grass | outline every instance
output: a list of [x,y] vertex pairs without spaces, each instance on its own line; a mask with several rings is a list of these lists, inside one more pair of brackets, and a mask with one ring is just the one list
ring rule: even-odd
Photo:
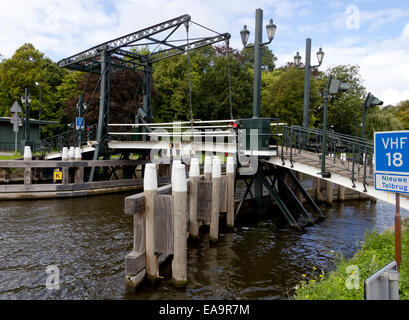
[[0,155],[0,160],[12,160],[17,159],[22,157],[23,156],[19,153],[12,155]]
[[[296,288],[294,299],[299,300],[364,300],[364,283],[365,279],[394,260],[395,251],[394,236],[394,231],[389,230],[380,234],[375,232],[367,233],[363,244],[360,250],[349,261],[340,256],[336,259],[336,270],[328,274],[317,271],[313,266],[312,276],[308,277],[304,274],[301,282]],[[400,270],[400,279],[399,283],[400,295],[400,300],[409,300],[409,221],[403,222],[402,233],[402,260]],[[347,278],[351,278],[353,272],[351,269],[347,274],[347,267],[352,265],[358,266],[359,276],[359,289],[348,289],[346,285]]]

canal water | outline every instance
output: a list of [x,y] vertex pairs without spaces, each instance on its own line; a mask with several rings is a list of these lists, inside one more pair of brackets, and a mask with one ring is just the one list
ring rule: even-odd
[[[394,206],[378,201],[375,207],[368,202],[352,201],[330,207],[322,206],[327,215],[327,219],[307,229],[302,233],[278,228],[272,219],[243,223],[237,226],[232,234],[222,230],[218,246],[209,246],[208,234],[204,233],[201,242],[190,245],[188,252],[188,287],[184,290],[176,289],[171,286],[171,264],[166,262],[160,270],[164,279],[154,286],[143,285],[136,294],[124,295],[124,256],[132,250],[132,218],[123,214],[124,194],[117,194],[76,199],[0,202],[0,299],[286,299],[292,296],[294,286],[302,280],[302,274],[312,275],[313,267],[328,272],[334,268],[333,260],[338,253],[348,258],[352,257],[364,238],[365,232],[374,230],[381,231],[394,224]],[[60,274],[60,290],[48,290],[45,285],[47,278],[46,268],[51,265],[58,266]],[[408,217],[408,211],[402,209],[402,217]]]

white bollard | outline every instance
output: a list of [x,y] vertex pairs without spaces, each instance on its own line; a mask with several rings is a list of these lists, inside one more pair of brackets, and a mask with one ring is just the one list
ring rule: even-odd
[[63,147],[62,154],[62,160],[65,161],[69,160],[68,148],[67,147]]
[[174,160],[173,161],[172,166],[171,179],[171,183],[173,180],[173,170],[174,172],[175,165],[179,165],[183,163],[181,161],[180,159],[176,159]]
[[192,158],[191,161],[189,173],[190,181],[189,196],[190,194],[190,218],[189,216],[190,222],[189,235],[193,238],[199,238],[199,230],[197,216],[198,191],[197,187],[200,174],[200,169],[199,162],[198,158]]
[[75,149],[74,156],[75,160],[82,160],[82,156],[81,149],[80,147],[76,147]]
[[211,213],[210,236],[210,242],[218,242],[219,225],[220,201],[221,177],[221,163],[220,158],[214,158],[212,169],[212,209]]
[[212,156],[205,156],[204,167],[204,179],[208,181],[211,181],[212,173]]
[[176,164],[174,168],[174,174],[172,182],[172,192],[174,199],[174,254],[172,264],[172,280],[175,286],[182,287],[186,286],[187,280],[187,231],[186,229],[187,223],[186,219],[187,215],[187,182],[186,178],[185,165],[180,164]]
[[27,161],[32,160],[32,154],[30,146],[25,146],[24,151],[24,161]]
[[235,193],[234,188],[235,169],[234,158],[232,157],[228,157],[227,160],[226,168],[227,186],[226,190],[227,194],[227,225],[230,229],[234,227],[234,197]]
[[70,147],[69,150],[68,154],[69,160],[74,160],[75,158],[75,149],[74,147]]
[[150,163],[145,165],[144,180],[145,211],[145,223],[146,265],[146,270],[148,281],[155,282],[159,275],[159,270],[157,257],[155,254],[155,246],[154,223],[154,208],[155,198],[157,194],[158,185],[157,180],[157,172],[155,164]]

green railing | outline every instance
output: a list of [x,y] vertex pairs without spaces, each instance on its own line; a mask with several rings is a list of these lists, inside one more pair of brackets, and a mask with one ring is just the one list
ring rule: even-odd
[[285,149],[287,157],[293,167],[293,158],[294,154],[300,154],[303,150],[318,154],[320,159],[322,169],[321,173],[325,171],[325,162],[330,160],[326,159],[329,155],[334,164],[338,161],[343,165],[352,182],[352,188],[356,187],[357,178],[362,178],[365,193],[368,180],[373,174],[373,163],[374,149],[373,142],[369,140],[363,139],[353,136],[327,131],[327,145],[325,157],[322,156],[322,151],[323,131],[319,129],[307,129],[297,126],[283,126],[283,133],[281,141],[281,158],[284,165],[286,158],[284,154]]
[[64,133],[43,139],[39,141],[35,141],[33,145],[33,152],[38,153],[45,154],[55,152],[60,152],[63,147],[67,147],[76,146],[76,147],[81,146],[88,141],[92,141],[96,140],[96,125],[93,125],[84,130],[71,130]]

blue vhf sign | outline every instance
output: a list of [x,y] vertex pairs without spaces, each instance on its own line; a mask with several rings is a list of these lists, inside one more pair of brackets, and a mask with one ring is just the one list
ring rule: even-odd
[[375,189],[380,190],[401,193],[409,193],[409,131],[396,131],[392,132],[379,132],[375,133]]

